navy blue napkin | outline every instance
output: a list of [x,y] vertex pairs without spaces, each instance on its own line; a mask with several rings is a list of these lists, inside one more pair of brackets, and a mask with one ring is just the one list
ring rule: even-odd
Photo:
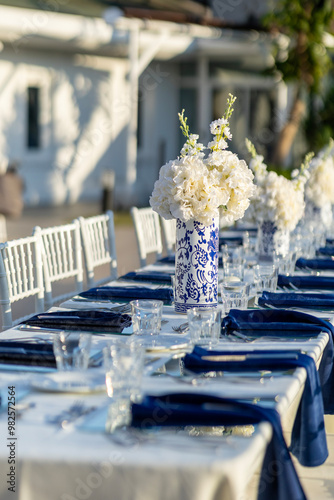
[[252,233],[253,235],[258,232],[258,230],[257,226],[252,226],[246,227],[248,226],[235,226],[237,227],[233,227],[233,231],[237,231],[244,232]]
[[162,258],[158,259],[159,264],[160,263],[175,264],[175,255],[169,255]]
[[261,306],[271,305],[282,308],[289,307],[301,307],[313,309],[319,308],[324,309],[334,309],[334,293],[314,293],[290,292],[284,293],[278,292],[279,293],[263,291],[262,296],[258,300],[258,304]]
[[136,299],[148,299],[163,300],[165,304],[171,304],[173,297],[173,293],[172,288],[162,288],[152,289],[147,287],[131,286],[126,287],[108,286],[92,288],[79,294],[82,297],[92,300],[109,300],[113,301],[122,300],[130,301]]
[[125,327],[129,327],[132,322],[130,315],[106,311],[90,310],[60,311],[48,312],[37,314],[22,323],[34,326],[67,329],[75,331],[95,331],[108,333],[117,332],[121,332]]
[[219,239],[219,246],[226,244],[233,243],[238,245],[242,245],[243,243],[243,239],[242,235],[240,236],[220,236]]
[[30,366],[39,366],[56,368],[56,363],[53,351],[53,347],[51,343],[43,342],[38,343],[36,342],[28,342],[12,340],[13,341],[0,341],[0,363],[7,364],[12,364]]
[[174,272],[171,273],[159,271],[132,271],[120,277],[119,279],[136,281],[140,281],[156,283],[165,283],[171,285],[171,274],[174,274]]
[[[172,256],[167,256],[160,259],[159,260],[158,262],[161,263],[167,264],[171,264],[175,265],[175,255],[170,255]],[[223,264],[223,261],[221,256],[218,256],[218,263],[221,268]],[[224,244],[220,242],[219,245]]]
[[276,410],[231,399],[227,399],[203,394],[179,393],[181,394],[169,394],[161,396],[146,396],[141,403],[132,405],[132,426],[142,428],[158,426],[181,426],[192,425],[217,426],[252,425],[264,421],[268,422],[272,425],[273,433],[271,441],[268,445],[263,463],[258,492],[258,500],[285,500],[289,498],[296,500],[307,500],[303,490],[289,453],[283,434],[279,416]]
[[326,246],[324,247],[320,247],[317,251],[316,253],[320,255],[334,256],[334,246]]
[[278,275],[278,286],[282,287],[287,286],[291,284],[298,288],[303,289],[320,289],[318,290],[327,289],[332,289],[334,292],[334,277],[326,276],[316,276],[314,275],[300,276]]
[[[185,368],[195,372],[220,371],[226,371],[239,372],[253,370],[277,370],[304,367],[307,372],[307,377],[304,390],[294,423],[291,441],[291,451],[298,459],[302,465],[312,467],[320,465],[327,459],[328,453],[324,420],[324,410],[319,377],[314,360],[309,356],[295,350],[288,351],[284,350],[243,350],[235,352],[223,350],[207,350],[197,346],[192,353],[186,355],[183,360]],[[223,356],[222,360],[216,360],[211,356]]]
[[334,260],[330,259],[322,258],[315,258],[311,259],[299,258],[296,263],[296,267],[299,268],[308,268],[314,270],[334,270]]
[[326,331],[329,335],[329,340],[323,353],[319,369],[319,377],[321,384],[325,414],[334,414],[334,408],[334,376],[333,364],[334,354],[333,342],[334,334],[334,327],[330,322],[318,317],[305,313],[288,309],[246,310],[231,309],[228,315],[222,320],[222,333],[236,330],[248,335],[272,335],[274,332],[283,337],[292,335],[297,338],[299,334],[317,335]]

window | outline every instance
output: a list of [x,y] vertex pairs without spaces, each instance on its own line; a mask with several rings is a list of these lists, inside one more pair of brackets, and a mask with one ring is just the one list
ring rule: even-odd
[[39,112],[40,90],[38,87],[28,87],[27,106],[27,146],[29,149],[34,148],[40,148],[40,133]]

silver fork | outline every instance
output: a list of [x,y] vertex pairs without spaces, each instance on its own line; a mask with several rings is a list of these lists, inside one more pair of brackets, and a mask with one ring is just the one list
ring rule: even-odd
[[177,332],[178,333],[184,333],[189,330],[189,326],[188,322],[185,322],[177,326],[172,326],[173,331]]
[[78,400],[71,406],[67,410],[63,410],[62,412],[55,416],[46,416],[46,422],[55,425],[59,428],[66,428],[69,424],[73,422],[82,416],[88,414],[96,408],[95,406],[88,406],[90,407],[85,406],[84,401]]

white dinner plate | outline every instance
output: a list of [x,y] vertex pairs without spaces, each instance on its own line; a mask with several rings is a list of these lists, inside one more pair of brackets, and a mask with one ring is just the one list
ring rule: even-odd
[[31,386],[33,389],[45,392],[72,393],[83,393],[102,392],[106,391],[104,375],[102,372],[93,374],[87,373],[74,372],[66,371],[59,371],[40,377],[36,378],[31,382]]

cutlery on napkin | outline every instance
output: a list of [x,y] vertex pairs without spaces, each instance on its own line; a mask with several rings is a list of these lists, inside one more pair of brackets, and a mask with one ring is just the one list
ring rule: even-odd
[[[256,424],[263,421],[269,422],[273,430],[272,438],[267,448],[262,468],[259,487],[259,500],[271,498],[271,500],[286,500],[286,498],[306,499],[305,495],[291,459],[283,434],[279,415],[276,410],[231,399],[221,398],[205,394],[182,393],[157,396],[145,396],[141,403],[132,404],[132,427],[177,426],[195,425],[200,426],[228,426]],[[164,418],[157,418],[157,415],[163,415]]]
[[300,367],[306,368],[307,376],[304,390],[294,423],[292,434],[291,450],[303,466],[317,466],[323,463],[328,456],[324,419],[324,410],[321,389],[318,372],[313,358],[296,350],[250,350],[244,350],[234,353],[224,350],[207,350],[196,345],[193,352],[185,355],[183,362],[186,369],[196,373],[201,373],[214,370],[233,372],[268,370],[283,370]]
[[57,311],[38,314],[21,323],[21,325],[25,325],[50,328],[65,329],[80,331],[95,331],[109,333],[121,333],[123,329],[130,326],[132,322],[131,318],[128,314],[116,313],[111,311],[85,310],[80,309],[75,311]]
[[80,293],[79,296],[89,299],[96,300],[113,300],[117,301],[120,299],[124,300],[145,299],[152,299],[163,300],[165,304],[170,304],[173,299],[173,293],[172,288],[152,288],[136,286],[128,286],[124,287],[118,286],[104,286],[102,287],[96,287]]

